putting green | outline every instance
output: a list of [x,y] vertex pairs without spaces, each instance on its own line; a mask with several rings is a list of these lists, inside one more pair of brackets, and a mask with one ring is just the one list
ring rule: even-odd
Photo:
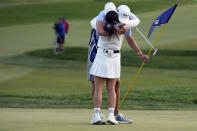
[[[80,109],[58,109],[60,110],[54,109],[6,109],[0,108],[0,130],[5,131],[41,131],[45,130],[50,131],[58,131],[62,130],[69,131],[101,131],[99,130],[106,131],[115,131],[122,130],[127,131],[131,130],[140,131],[196,131],[197,127],[197,119],[195,116],[197,115],[197,111],[151,111],[143,110],[139,111],[133,110],[125,110],[124,112],[128,118],[132,118],[135,122],[132,124],[121,124],[113,126],[109,125],[100,125],[94,126],[89,124],[92,114],[92,110]],[[107,115],[107,111],[105,109],[104,113],[105,117]]]

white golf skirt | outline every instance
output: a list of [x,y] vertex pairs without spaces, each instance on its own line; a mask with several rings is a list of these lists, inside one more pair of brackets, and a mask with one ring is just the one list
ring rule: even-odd
[[104,78],[120,78],[120,67],[121,69],[120,62],[120,53],[107,53],[102,50],[104,49],[98,48],[97,54],[94,61],[90,71],[90,75],[91,73],[92,75]]

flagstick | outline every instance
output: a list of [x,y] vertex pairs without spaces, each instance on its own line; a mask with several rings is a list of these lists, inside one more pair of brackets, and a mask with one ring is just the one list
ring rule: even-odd
[[[140,67],[132,81],[129,88],[128,89],[124,96],[119,105],[119,109],[120,108],[128,95],[128,94],[133,86],[139,75],[142,70],[143,67],[145,63],[143,62]],[[163,27],[160,32],[156,38],[155,43],[154,41],[153,46],[155,46],[161,36],[161,35],[165,29],[167,24],[164,24]],[[148,53],[147,56],[150,56],[151,52],[152,52],[153,48],[151,48]]]
[[153,55],[155,55],[158,50],[158,49],[155,48],[152,44],[144,35],[137,27],[135,27],[137,31],[145,40],[155,51],[154,51]]

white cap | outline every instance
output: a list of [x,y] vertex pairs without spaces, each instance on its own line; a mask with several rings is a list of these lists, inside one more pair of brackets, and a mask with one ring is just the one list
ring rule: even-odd
[[125,5],[120,5],[117,10],[118,10],[119,20],[120,22],[124,24],[128,24],[129,22],[129,17],[131,13],[129,7]]
[[113,2],[110,2],[106,3],[104,8],[105,14],[105,15],[110,11],[116,11],[117,12],[115,4]]

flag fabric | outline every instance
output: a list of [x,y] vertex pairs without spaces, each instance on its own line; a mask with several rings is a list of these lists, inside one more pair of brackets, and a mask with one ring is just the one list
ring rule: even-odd
[[178,5],[178,3],[176,4],[170,8],[165,11],[154,20],[154,22],[153,22],[148,34],[148,38],[149,38],[154,30],[155,26],[160,26],[162,24],[168,23],[173,13]]

